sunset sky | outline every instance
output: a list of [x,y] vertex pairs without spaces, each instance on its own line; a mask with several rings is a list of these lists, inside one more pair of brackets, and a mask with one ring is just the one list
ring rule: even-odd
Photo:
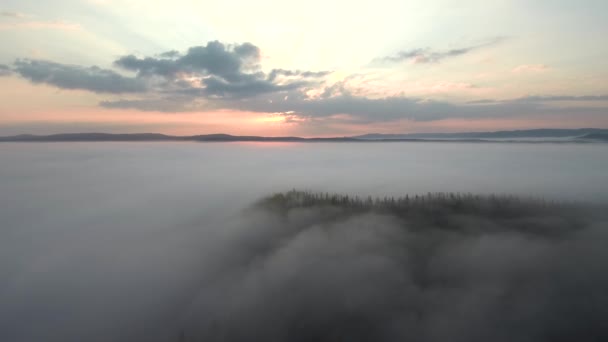
[[387,133],[476,131],[552,127],[558,128],[591,127],[608,128],[608,26],[606,22],[608,2],[604,0],[459,0],[290,1],[98,0],[3,0],[0,6],[0,100],[0,135],[76,132],[155,132],[180,135],[214,133],[267,135],[340,136],[374,132]]

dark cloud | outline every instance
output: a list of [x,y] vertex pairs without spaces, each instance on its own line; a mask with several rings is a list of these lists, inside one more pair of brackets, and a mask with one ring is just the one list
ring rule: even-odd
[[[233,85],[214,80],[217,84],[210,82],[208,87],[219,95],[215,98],[203,93],[184,95],[177,101],[170,99],[165,100],[151,99],[105,101],[100,105],[110,108],[128,108],[149,111],[193,111],[211,109],[228,109],[267,113],[290,113],[290,117],[311,118],[323,119],[342,114],[348,115],[337,120],[362,124],[407,119],[415,121],[431,121],[452,118],[501,118],[519,116],[557,114],[573,115],[578,114],[598,114],[605,113],[605,107],[572,107],[556,108],[547,106],[541,101],[526,101],[519,99],[505,101],[483,100],[464,103],[457,103],[402,96],[393,96],[381,98],[371,98],[352,94],[341,82],[325,87],[320,97],[308,97],[299,90],[299,84],[293,84],[293,91],[286,86],[281,89],[284,93],[274,93],[274,88],[263,89],[267,83],[261,83],[254,93],[259,96],[246,96],[253,93],[244,93],[237,97],[227,98],[223,88]],[[548,97],[542,99],[578,99],[578,101],[600,101],[603,96],[569,97]],[[231,89],[227,92],[233,94],[249,91],[250,87],[240,89]],[[205,98],[204,102],[196,102],[200,98]]]
[[[246,42],[247,43],[239,44],[235,45],[233,49],[236,54],[244,58],[253,58],[257,60],[259,60],[260,56],[260,49],[256,46],[250,43]],[[209,42],[207,46],[208,48],[209,46]],[[212,43],[216,43],[218,42],[214,42]]]
[[186,98],[174,97],[147,98],[145,99],[130,99],[108,100],[102,101],[98,104],[102,107],[113,109],[134,109],[142,111],[171,112],[185,112],[197,110],[200,110],[200,106],[197,106],[190,97]]
[[302,87],[308,84],[307,82],[294,82],[282,85],[277,85],[265,80],[255,79],[249,80],[245,82],[232,83],[217,77],[210,77],[203,80],[204,85],[205,83],[204,93],[210,96],[218,96],[222,98],[232,97],[235,98],[246,98],[261,94],[292,90]]
[[407,60],[412,60],[415,64],[437,63],[445,59],[459,56],[487,47],[503,42],[507,38],[503,37],[497,37],[476,45],[443,51],[438,51],[428,48],[420,48],[401,51],[391,56],[387,56],[374,60],[378,62],[399,62]]
[[513,100],[513,101],[524,102],[541,102],[562,101],[608,101],[608,95],[600,95],[578,96],[574,96],[563,95],[559,96],[529,96]]
[[378,99],[374,99],[346,94],[341,94],[335,96],[312,99],[293,96],[285,100],[277,97],[272,100],[260,99],[251,99],[234,103],[239,109],[262,112],[294,112],[302,116],[319,117],[326,117],[338,114],[347,114],[353,116],[355,120],[374,121],[383,121],[404,118],[413,118],[432,120],[443,116],[440,112],[432,110],[430,106],[423,104],[420,100],[403,97],[390,97]]
[[180,52],[176,50],[171,50],[159,54],[158,56],[164,58],[175,58],[179,56],[180,56]]
[[326,71],[315,72],[307,71],[294,70],[276,69],[272,69],[268,76],[268,80],[271,81],[275,80],[279,76],[283,76],[290,77],[297,76],[307,78],[317,78],[325,76],[332,72]]
[[536,104],[544,102],[557,102],[561,101],[566,102],[583,102],[608,101],[608,95],[587,95],[583,96],[561,95],[546,95],[544,96],[528,96],[512,99],[503,100],[487,99],[476,100],[466,102],[469,104],[497,104],[520,103],[524,104],[525,103]]
[[301,116],[322,118],[340,114],[346,114],[351,116],[352,120],[361,122],[388,121],[403,119],[408,119],[418,121],[430,121],[448,118],[502,117],[520,114],[524,115],[541,110],[541,104],[516,102],[512,103],[477,105],[452,103],[448,102],[401,96],[395,96],[380,98],[370,98],[351,94],[343,85],[339,83],[326,88],[320,97],[312,98],[293,92],[288,96],[279,96],[252,98],[229,102],[219,101],[221,106],[236,109],[260,112],[293,112]]
[[[170,107],[183,110],[193,107],[188,103],[208,99],[238,99],[257,96],[263,94],[289,91],[317,83],[329,72],[295,71],[275,69],[268,76],[260,70],[260,48],[250,43],[227,45],[215,40],[203,46],[190,47],[184,55],[175,50],[167,51],[152,57],[123,56],[115,61],[114,65],[122,69],[136,73],[135,77],[126,77],[114,71],[95,67],[86,67],[62,64],[48,61],[24,59],[15,61],[14,66],[19,75],[35,83],[44,83],[67,89],[84,89],[101,93],[121,93],[146,92],[146,98],[133,100],[105,101],[101,104],[106,107],[130,106],[134,104],[146,110],[166,110]],[[163,105],[164,101],[157,98],[179,98],[185,102],[181,105],[170,99],[170,105]],[[278,75],[286,76],[287,79],[277,80]],[[160,108],[153,108],[152,104],[157,104]]]
[[180,73],[200,78],[201,87],[190,87],[189,92],[198,96],[222,97],[233,98],[247,97],[270,92],[274,92],[297,88],[301,86],[301,82],[282,85],[273,83],[274,78],[266,79],[265,75],[259,71],[260,49],[251,43],[227,45],[217,41],[213,41],[204,46],[190,47],[186,54],[182,55],[174,51],[166,52],[159,58],[138,58],[132,55],[122,57],[116,61],[115,65],[124,69],[137,72],[138,77],[161,76],[171,80],[179,78]]
[[[183,55],[176,51],[170,51],[160,54],[158,58],[149,57],[141,58],[131,55],[122,57],[115,61],[115,65],[126,70],[136,72],[138,77],[142,78],[157,76],[165,78],[170,83],[183,82],[180,77],[186,75],[199,79],[200,86],[193,85],[182,87],[177,93],[188,93],[192,96],[204,98],[241,98],[255,96],[261,94],[290,90],[302,87],[309,84],[302,79],[319,78],[325,76],[327,72],[294,71],[279,69],[275,69],[267,77],[260,69],[260,48],[250,43],[227,45],[215,40],[203,46],[192,47]],[[299,79],[280,83],[275,81],[278,74],[286,76],[294,76]],[[175,89],[162,89],[167,93]]]
[[42,83],[52,85],[64,89],[79,89],[102,93],[120,94],[123,93],[141,93],[147,90],[146,84],[142,79],[125,77],[113,71],[96,67],[98,66],[86,67],[62,64],[43,60],[19,59],[14,64],[15,70],[18,74],[34,83]]
[[12,74],[13,73],[11,68],[9,66],[2,64],[0,64],[0,77],[4,76],[8,76]]
[[185,55],[180,56],[173,51],[168,52],[169,56],[165,54],[164,58],[156,58],[148,57],[140,59],[132,55],[122,57],[115,61],[115,65],[124,69],[137,72],[140,75],[149,75],[154,74],[162,76],[174,76],[178,73],[209,75],[221,77],[230,82],[238,82],[249,76],[244,73],[244,69],[256,66],[259,61],[259,49],[250,43],[239,44],[231,46],[217,41],[213,41],[204,46],[190,47]]
[[138,77],[143,77],[157,75],[167,77],[172,77],[180,71],[174,60],[167,58],[163,58],[159,59],[150,57],[140,59],[133,55],[132,55],[122,57],[114,62],[114,64],[124,69],[137,72]]

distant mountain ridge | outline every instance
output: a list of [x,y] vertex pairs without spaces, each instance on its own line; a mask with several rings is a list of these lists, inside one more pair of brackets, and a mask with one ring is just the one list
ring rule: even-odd
[[110,134],[112,133],[67,133],[63,134],[43,135],[36,135],[26,134],[4,137],[0,137],[0,142],[56,142],[115,141],[196,141],[218,142],[243,141],[275,142],[304,141],[358,141],[357,139],[346,137],[314,138],[306,138],[289,136],[285,137],[244,136],[237,136],[226,134],[215,134],[182,136],[175,136],[156,133]]
[[608,142],[608,132],[598,132],[596,133],[592,133],[584,135],[582,138],[585,139],[597,140],[606,141]]
[[42,142],[49,141],[47,142],[58,141],[144,141],[167,140],[180,140],[176,137],[157,133],[145,133],[123,134],[99,133],[65,133],[67,134],[37,135],[26,134],[4,137],[0,137],[0,141],[38,141]]
[[353,137],[352,138],[369,140],[378,139],[469,139],[506,139],[529,138],[564,138],[568,137],[577,138],[581,138],[588,135],[603,134],[608,134],[608,129],[586,128],[580,128],[578,129],[541,129],[519,130],[484,132],[439,133],[422,133],[400,134],[383,134],[373,133]]
[[318,142],[367,142],[390,141],[444,141],[475,142],[519,142],[523,141],[540,142],[544,141],[551,142],[565,142],[569,141],[576,142],[608,142],[608,129],[586,128],[578,129],[538,129],[486,132],[437,133],[385,134],[373,133],[348,137],[329,137],[323,138],[319,137],[307,138],[293,136],[277,137],[253,136],[240,136],[225,134],[215,134],[180,136],[175,136],[156,133],[141,133],[123,134],[101,133],[70,133],[46,135],[36,135],[26,134],[4,137],[0,137],[0,142],[82,142],[89,141],[93,142],[114,141],[118,142],[135,141],[190,141],[213,142]]

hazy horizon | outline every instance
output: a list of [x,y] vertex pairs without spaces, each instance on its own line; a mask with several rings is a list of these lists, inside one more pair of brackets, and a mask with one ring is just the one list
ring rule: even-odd
[[[313,138],[349,137],[354,137],[368,135],[409,135],[435,135],[469,133],[495,133],[510,132],[533,131],[551,130],[562,131],[591,130],[608,130],[608,127],[585,127],[563,128],[539,127],[533,127],[528,129],[506,130],[482,131],[473,131],[467,130],[443,132],[430,131],[413,133],[391,132],[382,133],[376,132],[367,132],[363,134],[337,136],[333,135],[309,136],[297,136],[293,135],[289,136],[279,135],[254,135],[252,136],[269,137],[290,137]],[[161,133],[162,132],[147,131],[120,133],[108,131],[91,131],[87,132],[83,131],[59,131],[46,134],[32,134],[28,132],[22,132],[18,134],[4,136],[4,137],[24,135],[36,135],[40,136],[70,134],[108,134],[112,135],[129,134],[155,134],[179,137],[185,137],[201,135],[218,135],[222,134],[234,136],[247,136],[245,135],[233,134],[229,132],[198,133],[185,135],[177,135]]]

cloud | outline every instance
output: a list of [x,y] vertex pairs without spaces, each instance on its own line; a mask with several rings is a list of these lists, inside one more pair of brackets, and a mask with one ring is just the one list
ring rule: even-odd
[[559,101],[607,101],[608,96],[540,96],[497,101],[489,99],[459,103],[404,96],[392,96],[372,98],[352,94],[343,83],[338,82],[323,89],[318,97],[310,97],[296,89],[283,93],[273,93],[243,98],[206,98],[202,102],[198,96],[184,96],[178,99],[174,98],[159,99],[117,100],[104,101],[100,105],[107,108],[123,108],[147,111],[201,111],[213,109],[226,109],[265,113],[290,113],[289,118],[299,118],[291,122],[311,122],[307,119],[331,119],[358,124],[364,124],[376,122],[386,122],[404,119],[423,122],[454,118],[472,119],[477,118],[499,118],[554,113],[585,113],[594,114],[605,112],[605,108],[556,108],[547,106],[544,102]]
[[149,57],[141,59],[133,55],[129,55],[120,58],[114,62],[115,65],[123,69],[137,72],[138,76],[142,77],[156,75],[167,77],[173,76],[179,72],[174,60],[167,58],[158,59]]
[[230,45],[225,45],[218,41],[213,41],[204,46],[191,47],[185,55],[181,56],[174,51],[164,53],[162,58],[145,57],[140,59],[132,55],[122,57],[115,61],[115,65],[124,69],[136,72],[140,75],[149,75],[154,74],[162,76],[174,76],[179,73],[192,73],[206,75],[215,75],[231,82],[237,82],[251,76],[244,73],[245,69],[255,69],[259,60],[259,48],[249,43]]
[[575,96],[562,95],[558,96],[529,96],[521,98],[516,99],[513,101],[526,102],[539,102],[562,101],[608,101],[608,95],[597,95]]
[[511,70],[514,73],[520,74],[529,73],[539,73],[544,72],[549,70],[549,67],[544,64],[529,64],[525,65],[520,65]]
[[9,11],[3,10],[5,11],[0,11],[0,16],[4,17],[15,18],[25,18],[26,16],[25,14],[18,12],[13,11]]
[[294,82],[282,85],[277,85],[265,80],[255,79],[244,82],[236,83],[232,83],[220,78],[214,77],[210,77],[203,80],[205,86],[204,91],[207,95],[218,96],[224,98],[228,97],[245,98],[265,93],[271,93],[296,89],[297,89],[306,85],[309,83],[303,82]]
[[8,76],[13,74],[12,70],[9,66],[2,64],[0,64],[0,77],[4,76]]
[[180,52],[176,50],[171,50],[159,54],[158,56],[164,58],[175,58],[179,56],[180,56]]
[[159,112],[181,112],[196,111],[201,109],[203,105],[193,101],[191,97],[183,98],[176,96],[172,96],[168,97],[164,97],[140,99],[129,99],[107,100],[102,101],[98,104],[102,107],[112,109],[134,109],[142,111]]
[[[191,47],[184,52],[172,50],[151,56],[126,55],[117,59],[113,65],[133,74],[126,76],[109,69],[68,65],[47,61],[25,59],[16,61],[12,67],[17,74],[35,83],[43,83],[66,89],[81,89],[99,93],[132,95],[119,98],[106,98],[98,104],[102,107],[116,109],[135,109],[143,111],[184,112],[215,110],[238,110],[263,113],[289,113],[289,122],[311,122],[315,119],[340,121],[346,123],[361,124],[402,120],[429,121],[456,118],[498,118],[555,113],[596,115],[606,108],[581,108],[548,106],[547,101],[606,101],[606,96],[533,96],[509,100],[495,100],[487,99],[461,103],[406,95],[403,91],[397,95],[372,94],[358,88],[350,75],[341,81],[330,83],[327,78],[329,71],[290,70],[275,68],[266,73],[262,71],[260,49],[251,43],[227,44],[212,40],[205,45]],[[506,38],[496,38],[474,46],[440,53],[418,50],[412,53],[403,53],[404,59],[425,56],[427,62],[436,62],[501,42]],[[440,82],[430,86],[427,91],[437,93],[479,89],[476,85],[465,82]]]
[[149,111],[183,111],[200,109],[201,102],[207,101],[207,107],[217,106],[217,100],[229,100],[234,101],[267,94],[295,91],[305,87],[319,84],[321,79],[330,72],[324,71],[319,72],[296,70],[274,69],[267,75],[261,71],[260,60],[260,49],[251,43],[235,44],[224,44],[218,41],[212,41],[203,46],[195,46],[190,48],[183,54],[175,50],[164,52],[152,57],[140,57],[129,55],[118,58],[113,64],[117,67],[136,74],[132,77],[124,76],[110,69],[102,69],[96,66],[90,67],[67,65],[49,61],[24,59],[18,60],[14,63],[15,69],[19,75],[35,83],[44,83],[65,89],[82,89],[100,93],[122,94],[127,93],[142,93],[142,98],[135,99],[106,100],[101,102],[101,106],[109,108],[136,108]]
[[496,37],[476,45],[443,51],[439,51],[428,48],[419,48],[401,51],[393,55],[378,58],[374,61],[379,62],[387,62],[392,63],[406,61],[410,61],[416,64],[438,63],[446,59],[467,54],[474,51],[501,43],[507,39],[506,37]]
[[0,30],[25,29],[39,30],[42,29],[52,29],[70,31],[75,31],[80,30],[83,28],[78,24],[60,20],[55,21],[29,21],[9,23],[0,23]]
[[309,71],[305,71],[295,70],[296,71],[281,69],[272,69],[268,76],[268,80],[271,81],[275,80],[278,76],[282,76],[289,77],[297,76],[305,78],[315,78],[324,77],[332,72],[327,71],[313,72]]
[[582,96],[564,95],[547,95],[543,96],[539,95],[532,95],[513,99],[502,100],[486,99],[472,101],[466,102],[469,104],[488,104],[525,103],[533,103],[535,104],[545,102],[561,102],[559,101],[568,102],[599,102],[608,101],[608,95],[586,95]]
[[[515,115],[519,112],[536,109],[536,105],[525,103],[511,103],[498,106],[476,106],[464,104],[458,104],[421,98],[413,98],[402,96],[393,96],[381,98],[369,98],[362,96],[356,96],[347,92],[316,98],[308,98],[291,94],[287,99],[275,97],[271,99],[261,98],[246,99],[241,101],[222,104],[233,109],[262,112],[293,112],[301,116],[310,117],[329,117],[342,114],[348,115],[352,121],[361,123],[389,121],[403,119],[418,121],[430,121],[451,118],[464,118],[495,117]],[[335,91],[326,89],[327,92]]]
[[[235,103],[237,109],[262,112],[294,112],[301,116],[318,117],[328,117],[340,114],[347,114],[355,120],[372,121],[382,121],[406,118],[421,120],[431,120],[440,118],[444,116],[438,108],[445,104],[437,103],[426,103],[422,100],[398,96],[374,99],[358,96],[354,96],[347,93],[314,99],[292,96],[286,100],[276,99],[270,101],[262,99],[251,99]],[[327,92],[333,91],[328,88]]]
[[113,71],[96,67],[98,66],[86,67],[62,64],[43,60],[19,59],[14,63],[15,71],[24,78],[29,80],[34,83],[41,83],[50,85],[65,89],[78,89],[101,93],[119,94],[124,93],[141,93],[147,90],[146,84],[141,79],[125,77]]
[[[165,78],[170,82],[177,82],[185,77],[195,80],[197,84],[178,91],[204,97],[239,98],[255,96],[260,94],[278,92],[299,88],[310,83],[303,79],[319,78],[325,76],[327,72],[294,71],[279,69],[274,69],[267,77],[260,69],[260,48],[250,43],[227,45],[217,41],[213,41],[204,46],[192,47],[183,55],[176,51],[169,51],[154,57],[139,58],[133,55],[124,56],[115,61],[116,66],[126,70],[136,72],[138,77],[148,77],[157,76]],[[290,80],[283,80],[279,83],[277,79],[277,75],[292,76]]]
[[188,102],[205,99],[238,99],[257,96],[263,94],[282,92],[293,90],[319,83],[320,79],[329,73],[325,71],[317,72],[308,71],[275,69],[268,75],[261,71],[259,47],[249,43],[228,45],[217,41],[212,41],[203,46],[190,47],[184,55],[175,50],[164,52],[153,57],[139,57],[132,55],[122,56],[113,63],[117,67],[136,74],[132,77],[124,76],[110,69],[102,69],[96,66],[88,67],[69,65],[48,61],[24,59],[18,60],[14,63],[15,69],[21,76],[35,83],[44,83],[65,89],[82,89],[100,93],[146,93],[147,98],[134,100],[104,101],[102,105],[108,107],[137,105],[148,110],[152,109],[152,102],[161,105],[159,110],[174,107],[177,103],[171,99],[171,106],[162,106],[158,98],[179,98],[186,103],[175,108],[189,108]]
[[[156,110],[166,110],[170,107],[184,109],[190,107],[186,104],[197,99],[214,98],[244,98],[261,94],[293,90],[312,83],[309,79],[323,77],[327,72],[292,71],[284,70],[274,71],[269,78],[259,70],[260,51],[258,47],[249,43],[226,45],[214,40],[205,46],[192,47],[183,55],[176,51],[167,51],[155,57],[139,58],[133,55],[123,56],[113,63],[119,68],[137,73],[134,77],[126,77],[114,71],[97,67],[87,67],[68,65],[47,61],[23,59],[15,62],[15,68],[19,75],[35,83],[44,83],[67,89],[82,89],[102,93],[119,93],[147,92],[148,99],[110,102],[105,100],[102,105],[108,107],[136,104],[151,111],[153,102],[161,106]],[[164,98],[180,98],[184,105],[178,105],[177,101],[170,100],[171,106],[163,106],[158,94],[164,94]],[[293,77],[288,80],[278,81],[275,77],[279,74]]]

